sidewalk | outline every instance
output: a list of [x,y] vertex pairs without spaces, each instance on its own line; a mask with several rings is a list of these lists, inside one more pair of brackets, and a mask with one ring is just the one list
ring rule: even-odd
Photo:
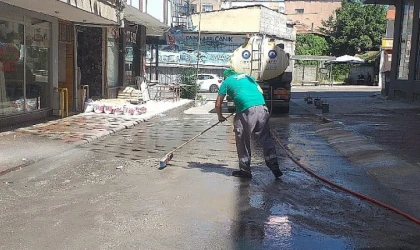
[[167,111],[179,107],[190,104],[192,100],[182,99],[176,102],[170,101],[150,101],[145,104],[147,110],[145,114],[139,115],[123,115],[87,113],[83,113],[68,117],[17,129],[0,133],[0,175],[37,162],[53,154],[57,154],[75,146],[90,142],[104,136],[110,135],[124,129],[129,128]]

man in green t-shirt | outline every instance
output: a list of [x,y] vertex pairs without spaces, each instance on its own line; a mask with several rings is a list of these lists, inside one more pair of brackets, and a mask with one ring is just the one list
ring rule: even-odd
[[246,74],[239,74],[231,69],[227,69],[222,73],[225,79],[219,89],[218,95],[215,106],[219,121],[222,122],[226,120],[222,113],[222,104],[226,95],[229,95],[233,100],[236,110],[236,114],[234,120],[234,129],[240,170],[234,171],[231,174],[236,177],[248,178],[252,178],[250,165],[251,161],[251,152],[250,143],[251,135],[255,135],[261,143],[263,147],[263,151],[266,164],[270,169],[276,178],[280,177],[282,173],[279,168],[275,144],[270,132],[269,121],[270,115],[268,109],[265,105],[265,101],[260,87],[253,77]]

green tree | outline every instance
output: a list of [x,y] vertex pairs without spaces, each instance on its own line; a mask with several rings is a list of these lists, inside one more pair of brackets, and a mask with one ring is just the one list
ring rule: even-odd
[[314,34],[298,34],[296,38],[296,47],[295,51],[296,55],[311,55],[320,56],[327,55],[329,47],[327,42],[325,38]]
[[361,53],[366,51],[379,49],[381,43],[381,39],[385,33],[386,29],[386,7],[382,5],[365,4],[360,0],[355,0],[351,1],[347,0],[342,0],[342,6],[335,11],[335,15],[331,15],[328,19],[322,22],[323,26],[320,30],[328,36],[327,40],[330,46],[330,52],[337,57],[345,54],[353,55],[357,53]]
[[[296,38],[296,43],[295,54],[298,55],[306,55],[323,56],[328,54],[329,48],[328,44],[325,38],[314,34],[298,34]],[[312,61],[297,61],[298,64],[315,64],[318,62]]]
[[195,96],[198,90],[199,86],[197,83],[196,76],[197,78],[197,72],[195,68],[191,67],[192,68],[186,68],[182,69],[180,76],[180,82],[182,86],[181,89],[181,98],[190,99],[195,99]]

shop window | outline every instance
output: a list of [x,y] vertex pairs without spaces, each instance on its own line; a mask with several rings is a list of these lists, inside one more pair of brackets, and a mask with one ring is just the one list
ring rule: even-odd
[[47,107],[47,94],[49,87],[49,58],[50,52],[49,48],[50,44],[50,38],[49,29],[44,27],[27,25],[25,33],[27,53],[26,60],[26,64],[29,70],[26,70],[26,91],[27,111],[32,111],[38,109]]
[[398,79],[404,80],[408,80],[409,68],[409,63],[411,47],[412,35],[413,24],[414,4],[414,0],[404,0],[403,2],[401,24],[400,46],[399,51]]
[[50,85],[49,81],[50,35],[49,25],[26,25],[11,21],[0,20],[0,115],[7,115],[16,113],[29,112],[48,106],[47,95]]
[[23,112],[25,111],[24,78],[24,41],[24,25],[8,21],[0,20],[0,115],[5,115]]
[[107,30],[107,79],[108,87],[116,87],[121,85],[123,84],[119,82],[118,76],[119,78],[119,51],[120,47],[119,42],[119,35],[120,35],[118,27],[108,27]]
[[126,29],[125,32],[125,56],[124,77],[124,85],[134,85],[135,83],[135,59],[137,59],[136,52],[137,45],[137,41],[135,29],[131,30]]

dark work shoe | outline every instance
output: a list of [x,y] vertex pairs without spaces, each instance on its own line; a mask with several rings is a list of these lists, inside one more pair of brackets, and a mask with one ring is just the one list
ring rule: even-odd
[[232,176],[242,178],[248,178],[248,179],[252,178],[252,174],[241,170],[237,170],[232,172]]
[[282,171],[281,171],[278,169],[274,170],[272,170],[272,172],[274,175],[276,179],[283,175]]

